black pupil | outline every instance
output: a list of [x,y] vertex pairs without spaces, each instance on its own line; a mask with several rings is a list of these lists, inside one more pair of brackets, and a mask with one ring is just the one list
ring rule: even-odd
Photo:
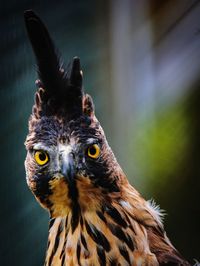
[[41,161],[45,161],[46,159],[46,154],[42,152],[39,154],[39,158]]
[[91,155],[95,155],[96,153],[96,148],[93,146],[89,148],[90,153]]

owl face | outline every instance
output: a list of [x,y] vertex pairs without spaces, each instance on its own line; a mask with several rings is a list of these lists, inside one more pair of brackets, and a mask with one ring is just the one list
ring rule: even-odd
[[112,173],[117,164],[113,154],[106,141],[103,131],[98,122],[93,122],[87,117],[83,116],[77,120],[66,122],[55,117],[47,117],[39,120],[32,123],[31,129],[26,141],[27,155],[25,163],[27,178],[27,182],[30,188],[42,206],[50,210],[53,215],[65,215],[69,211],[75,200],[81,201],[83,208],[89,205],[85,196],[89,193],[102,197],[112,191],[118,191]]
[[72,210],[74,218],[79,210],[97,209],[97,205],[102,204],[105,197],[109,197],[109,193],[113,193],[120,191],[117,185],[118,173],[119,167],[111,150],[108,145],[103,131],[96,117],[93,102],[91,97],[83,91],[82,79],[83,77],[79,57],[74,57],[68,68],[64,69],[50,36],[45,26],[37,15],[30,11],[26,16],[26,26],[28,35],[36,57],[39,79],[36,83],[37,88],[35,95],[35,101],[32,110],[32,114],[29,120],[29,132],[26,142],[27,155],[25,163],[27,183],[29,187],[41,205],[49,210],[52,217],[61,216],[65,216]]

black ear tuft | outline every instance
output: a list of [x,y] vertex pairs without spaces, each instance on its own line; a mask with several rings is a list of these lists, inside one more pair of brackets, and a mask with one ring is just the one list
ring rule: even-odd
[[[82,97],[83,93],[82,88],[82,76],[80,66],[80,59],[76,57],[72,60],[71,69],[67,72],[63,69],[58,55],[47,29],[43,23],[40,19],[32,10],[24,11],[24,15],[27,32],[37,61],[38,71],[40,82],[36,84],[44,89],[43,97],[39,102],[37,94],[36,97],[34,112],[41,116],[48,116],[53,115],[61,117],[61,116],[68,120],[76,117],[82,115]],[[35,109],[39,109],[38,111]]]
[[85,94],[83,98],[83,113],[88,116],[93,117],[94,117],[94,111],[95,113],[93,101],[90,95],[89,94]]

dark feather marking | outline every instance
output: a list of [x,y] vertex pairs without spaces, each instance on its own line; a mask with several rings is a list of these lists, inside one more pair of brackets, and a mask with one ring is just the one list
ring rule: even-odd
[[72,234],[73,234],[79,223],[80,219],[80,215],[81,211],[80,206],[78,202],[78,190],[76,186],[76,181],[73,179],[71,179],[68,183],[68,195],[71,200],[71,207],[72,213],[71,222],[71,226]]
[[126,218],[126,221],[128,221],[128,225],[131,230],[132,230],[135,235],[136,235],[135,229],[133,227],[130,220],[128,215],[127,215],[125,211],[123,212]]
[[121,246],[120,245],[119,250],[121,254],[129,264],[130,265],[131,265],[130,258],[127,250],[125,246]]
[[66,216],[64,228],[65,228],[65,238],[64,242],[60,256],[61,259],[65,251],[67,239],[67,237],[69,230],[67,227],[68,220],[68,216]]
[[[78,196],[79,198],[78,190],[76,184],[76,179],[75,181],[73,174],[74,176],[74,170],[72,166],[68,171],[68,180],[66,180],[66,182],[68,186],[68,196],[70,200],[71,198],[71,209],[72,213],[71,222],[71,228],[72,234],[73,234],[79,223],[80,219],[80,215],[81,211],[80,206],[78,202]],[[73,162],[70,164],[73,165]],[[71,160],[73,160],[72,157]]]
[[112,218],[115,223],[116,221],[116,223],[124,228],[128,227],[127,226],[127,222],[126,224],[125,218],[124,220],[123,218],[117,209],[110,205],[106,205],[108,206],[104,207],[105,212]]
[[[61,259],[65,253],[66,247],[67,239],[65,236],[65,239],[62,250],[60,256]],[[69,231],[68,229],[67,231]]]
[[77,258],[79,265],[81,265],[80,262],[80,258],[81,248],[80,241],[78,241],[77,246],[76,252]]
[[49,222],[49,229],[52,227],[55,221],[55,218],[51,218]]
[[50,240],[48,239],[47,245],[47,249],[48,249],[50,244]]
[[105,252],[103,248],[99,246],[97,246],[98,262],[99,260],[100,266],[105,266],[106,264],[106,259]]
[[[112,166],[108,163],[112,160],[112,157],[109,157],[110,155],[112,156],[112,154],[108,154],[106,159],[102,159],[101,156],[98,161],[96,161],[90,160],[89,169],[93,174],[92,176],[89,175],[95,187],[99,187],[102,188],[102,193],[106,193],[111,192],[109,193],[116,192],[120,192],[120,190],[118,184],[118,177],[116,176],[111,176],[111,171],[113,170],[109,167]],[[98,125],[97,123],[96,130],[98,130]]]
[[61,220],[61,223],[59,225],[55,240],[54,248],[53,249],[53,253],[55,254],[57,250],[59,243],[60,239],[60,235],[63,230],[63,225]]
[[73,234],[79,223],[80,215],[80,206],[78,205],[74,205],[72,209],[72,213],[71,224],[72,235]]
[[64,266],[65,256],[65,254],[64,254],[61,261],[61,266]]
[[123,230],[120,227],[110,223],[109,222],[108,226],[111,232],[118,238],[123,242],[125,242],[127,245],[131,250],[132,251],[134,250],[134,246],[133,242],[131,238],[128,234],[125,234]]
[[62,250],[60,256],[61,259],[65,251],[66,241],[67,243],[66,239],[65,239]]
[[82,229],[83,227],[83,220],[82,215],[80,218],[80,223]]
[[60,235],[63,230],[63,225],[62,221],[61,221],[58,227],[57,234],[56,234],[54,246],[49,260],[49,265],[51,265],[53,258],[57,250],[59,243],[60,239]]
[[101,187],[103,193],[106,192],[104,193],[111,192],[109,193],[115,192],[119,192],[120,190],[117,183],[117,177],[111,178],[109,168],[108,162],[106,160],[104,161],[100,160],[98,163],[96,162],[93,163],[91,160],[91,168],[94,175],[91,179],[95,187]]
[[48,265],[52,265],[53,255],[54,257],[53,250],[49,259]]
[[100,219],[106,224],[107,222],[105,217],[102,212],[98,211],[96,212]]
[[34,183],[35,181],[36,186],[34,190],[34,192],[35,196],[39,198],[41,202],[42,203],[46,205],[48,207],[52,206],[52,203],[49,201],[48,196],[52,194],[52,192],[49,186],[49,182],[51,178],[52,177],[48,174],[46,174],[43,172],[39,173],[36,173],[38,174],[33,176]]
[[108,252],[109,252],[111,248],[109,243],[106,237],[92,224],[88,224],[86,220],[85,223],[85,224],[87,232],[90,236],[97,244],[101,246]]
[[[44,202],[46,206],[50,211],[50,215],[51,213],[51,209],[53,205],[53,203],[48,199],[47,198]],[[51,214],[50,218],[52,216]]]
[[[100,187],[104,189],[105,191],[105,193],[110,192],[110,193],[113,192],[120,192],[120,190],[116,182],[114,181],[116,180],[110,180],[110,172],[109,174],[103,173],[102,168],[101,171],[101,176],[98,178],[95,174],[94,184],[96,187]],[[106,169],[107,171],[107,168]]]
[[120,265],[117,261],[117,259],[112,258],[110,261],[110,266],[119,266]]
[[68,221],[68,214],[65,218],[65,224],[64,225],[65,229],[67,229]]
[[126,243],[131,250],[132,252],[134,249],[134,245],[132,239],[129,234],[126,234],[127,239]]
[[82,233],[81,235],[81,242],[86,250],[88,250],[87,244],[84,236],[83,235]]
[[69,229],[66,229],[65,234],[65,239],[67,239],[67,234],[68,236]]

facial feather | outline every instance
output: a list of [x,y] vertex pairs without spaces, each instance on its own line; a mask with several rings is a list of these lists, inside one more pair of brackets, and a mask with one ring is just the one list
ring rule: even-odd
[[[26,163],[28,171],[28,183],[34,193],[44,206],[46,201],[45,197],[48,197],[47,206],[50,210],[52,215],[59,215],[57,208],[63,212],[69,204],[70,200],[67,201],[62,195],[68,194],[69,188],[66,178],[62,176],[61,171],[62,162],[61,157],[67,158],[69,153],[73,154],[74,167],[76,172],[74,187],[78,187],[78,200],[83,209],[87,207],[92,208],[93,204],[97,206],[106,192],[115,192],[119,191],[117,184],[118,177],[117,170],[121,171],[105,138],[104,133],[98,122],[92,122],[88,123],[89,118],[81,117],[79,120],[67,122],[64,120],[59,120],[54,117],[44,117],[36,122],[33,117],[34,123],[30,122],[30,131],[26,141],[26,145],[28,152]],[[33,156],[35,150],[45,150],[48,154],[50,158],[49,163],[43,167],[38,166],[34,161]],[[101,152],[100,157],[96,160],[89,158],[86,153],[87,147],[91,145],[96,142],[100,146]],[[46,175],[46,179],[35,178],[42,175]],[[95,197],[100,199],[94,204]],[[88,206],[88,202],[94,202]]]

